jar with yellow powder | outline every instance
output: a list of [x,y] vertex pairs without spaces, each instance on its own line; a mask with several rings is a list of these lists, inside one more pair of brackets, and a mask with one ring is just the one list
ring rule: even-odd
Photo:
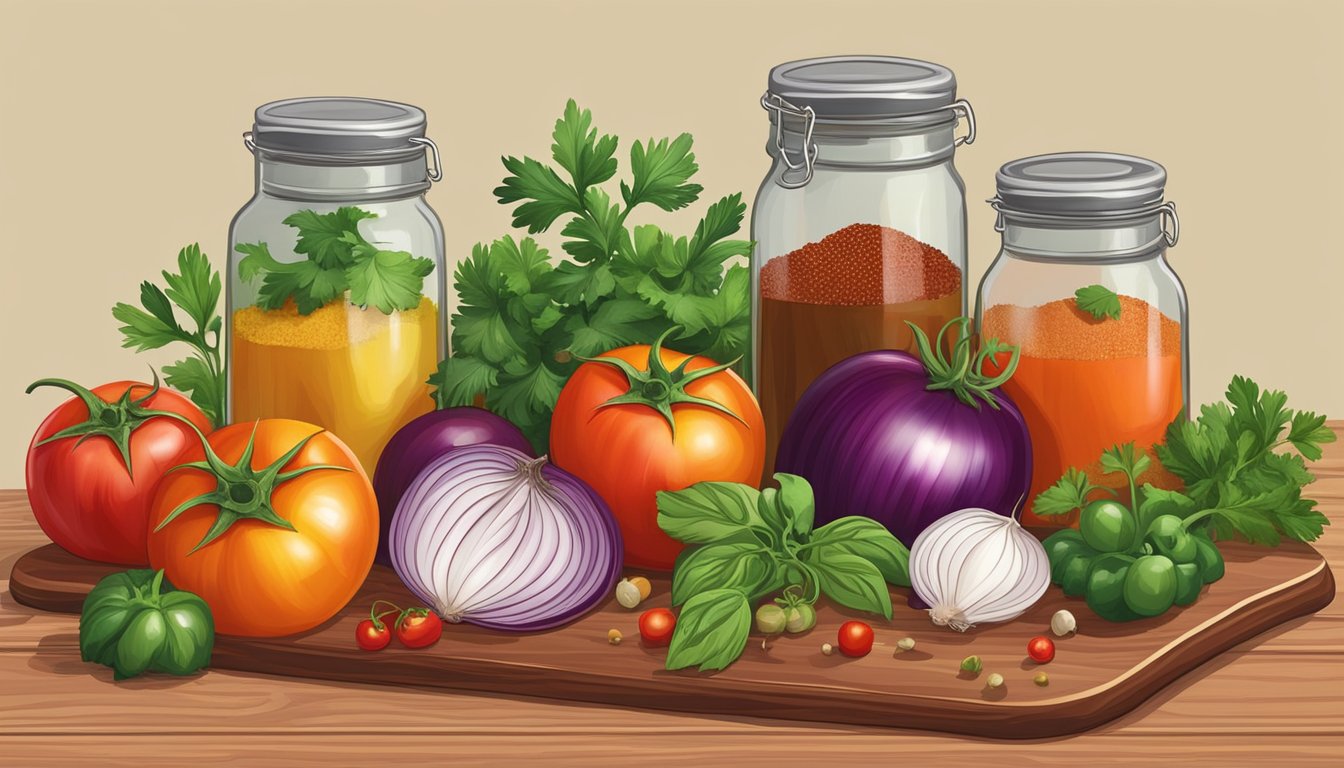
[[426,113],[412,105],[358,98],[303,98],[268,103],[256,109],[254,129],[243,136],[256,161],[256,192],[231,223],[229,277],[227,283],[230,422],[276,417],[298,419],[325,427],[349,445],[370,475],[385,444],[402,425],[434,407],[426,380],[446,351],[445,270],[442,225],[423,195],[439,177],[437,147],[425,137]]

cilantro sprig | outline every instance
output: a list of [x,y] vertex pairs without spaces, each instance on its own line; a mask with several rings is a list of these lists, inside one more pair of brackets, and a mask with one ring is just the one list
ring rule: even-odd
[[[146,280],[140,287],[140,307],[118,302],[112,309],[113,317],[124,324],[119,329],[123,337],[123,347],[142,351],[161,348],[176,342],[184,343],[192,349],[192,356],[163,367],[165,382],[174,389],[188,394],[215,426],[223,425],[226,408],[226,391],[220,341],[222,319],[218,313],[221,279],[197,243],[180,249],[177,260],[178,272],[162,271],[166,290]],[[173,307],[181,311],[191,326],[184,326]]]
[[1079,309],[1092,315],[1095,320],[1112,319],[1120,319],[1122,307],[1117,294],[1101,285],[1090,285],[1079,289],[1075,293],[1075,300]]
[[262,277],[257,304],[267,309],[278,309],[292,299],[301,315],[307,315],[349,293],[349,302],[362,308],[373,306],[385,314],[415,308],[421,300],[424,278],[433,271],[433,261],[428,258],[418,258],[407,252],[384,250],[366,240],[358,230],[358,221],[378,217],[374,213],[347,205],[325,215],[304,209],[284,218],[283,223],[298,230],[299,236],[293,252],[307,256],[306,261],[282,262],[274,258],[265,242],[236,244],[235,250],[245,255],[239,263],[239,275],[246,283]]
[[[1150,462],[1145,452],[1135,450],[1133,443],[1111,448],[1100,457],[1102,471],[1122,474],[1127,478],[1138,515],[1140,536],[1152,518],[1169,513],[1182,519],[1186,530],[1203,532],[1221,540],[1240,538],[1255,544],[1278,545],[1281,540],[1315,541],[1330,521],[1316,509],[1316,501],[1302,497],[1302,489],[1315,480],[1305,463],[1322,457],[1321,445],[1336,440],[1323,415],[1286,408],[1287,394],[1276,390],[1263,390],[1247,377],[1235,376],[1226,391],[1227,402],[1202,406],[1199,417],[1190,422],[1180,417],[1168,427],[1164,442],[1153,447],[1163,466],[1185,483],[1182,491],[1162,490],[1148,483],[1136,489],[1135,478],[1146,470]],[[1095,490],[1113,491],[1093,485],[1084,472],[1071,467],[1062,478],[1036,498],[1032,509],[1038,514],[1057,516],[1084,507]]]
[[472,404],[482,395],[486,406],[519,425],[540,448],[547,443],[551,413],[563,383],[584,358],[627,344],[651,342],[673,325],[682,329],[668,344],[683,353],[704,355],[723,363],[745,355],[749,338],[749,274],[745,266],[727,262],[749,255],[751,242],[731,238],[741,227],[746,207],[740,194],[728,195],[709,206],[690,237],[676,236],[656,225],[628,225],[632,210],[648,205],[671,213],[693,204],[704,189],[690,180],[697,170],[690,134],[633,144],[629,157],[630,179],[619,181],[619,199],[600,186],[616,177],[618,139],[593,128],[591,113],[570,100],[553,129],[552,166],[530,157],[502,157],[508,175],[494,192],[500,204],[513,205],[513,226],[533,236],[547,231],[563,218],[560,247],[570,259],[557,259],[532,237],[507,237],[476,245],[470,258],[460,262],[454,276],[460,306],[453,318],[453,353],[430,379],[438,407]]

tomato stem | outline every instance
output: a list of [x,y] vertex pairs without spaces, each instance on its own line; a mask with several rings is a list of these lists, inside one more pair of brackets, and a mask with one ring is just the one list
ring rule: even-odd
[[669,336],[682,330],[681,326],[673,325],[651,344],[646,370],[640,370],[624,360],[612,357],[576,357],[586,363],[597,363],[614,367],[626,376],[628,391],[597,406],[603,408],[620,405],[642,405],[653,409],[665,418],[674,440],[676,427],[672,407],[679,404],[699,405],[722,412],[746,424],[742,417],[720,403],[688,394],[684,389],[691,383],[730,369],[740,361],[740,357],[726,363],[687,373],[686,368],[697,356],[686,357],[675,369],[669,370],[661,360],[662,345]]

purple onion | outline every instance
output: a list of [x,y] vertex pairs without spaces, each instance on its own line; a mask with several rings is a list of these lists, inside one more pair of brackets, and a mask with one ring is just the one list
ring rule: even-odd
[[[1032,470],[1031,446],[1025,421],[1014,403],[997,388],[969,386],[973,392],[929,388],[931,376],[919,359],[904,352],[883,350],[857,354],[828,369],[805,390],[782,435],[774,471],[800,475],[809,481],[815,494],[817,527],[846,515],[863,515],[881,522],[909,548],[923,529],[944,515],[969,507],[980,507],[1010,517],[1028,494]],[[979,379],[980,384],[1005,381],[1016,365],[1016,353],[1005,374],[994,380]]]
[[456,449],[429,463],[407,488],[393,515],[389,544],[392,566],[407,587],[448,622],[469,622],[488,628],[512,631],[546,630],[571,621],[609,598],[620,572],[622,544],[618,526],[603,500],[585,483],[562,469],[512,448],[484,444]]
[[375,562],[391,564],[387,547],[387,539],[393,514],[406,488],[429,463],[454,449],[470,445],[491,444],[513,448],[531,456],[535,455],[529,442],[520,430],[507,420],[489,411],[474,407],[454,407],[424,414],[403,426],[391,439],[382,452],[374,474],[373,483],[380,512],[380,536]]

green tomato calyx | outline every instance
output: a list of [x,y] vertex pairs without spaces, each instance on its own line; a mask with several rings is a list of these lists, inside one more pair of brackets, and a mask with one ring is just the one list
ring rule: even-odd
[[292,531],[295,527],[277,513],[271,502],[275,489],[290,480],[316,470],[351,471],[345,467],[315,464],[286,472],[282,470],[321,430],[305,437],[272,463],[260,469],[253,469],[252,464],[258,420],[237,463],[232,465],[221,459],[203,435],[201,441],[206,460],[182,464],[170,470],[195,469],[211,474],[216,481],[216,489],[186,501],[176,508],[154,529],[157,533],[187,510],[205,504],[216,505],[219,511],[214,523],[202,539],[188,554],[192,554],[215,540],[240,519],[252,519]]
[[668,337],[683,330],[681,326],[673,325],[654,341],[650,348],[647,366],[643,371],[618,358],[608,357],[576,357],[586,363],[598,363],[616,368],[627,377],[628,391],[609,400],[597,407],[604,408],[621,405],[642,405],[653,409],[664,417],[675,440],[675,423],[672,406],[680,404],[698,405],[722,412],[745,424],[745,420],[730,409],[717,402],[689,394],[685,390],[689,384],[729,369],[739,362],[740,358],[725,363],[687,373],[686,368],[697,357],[689,356],[674,369],[669,370],[661,360],[662,345]]

